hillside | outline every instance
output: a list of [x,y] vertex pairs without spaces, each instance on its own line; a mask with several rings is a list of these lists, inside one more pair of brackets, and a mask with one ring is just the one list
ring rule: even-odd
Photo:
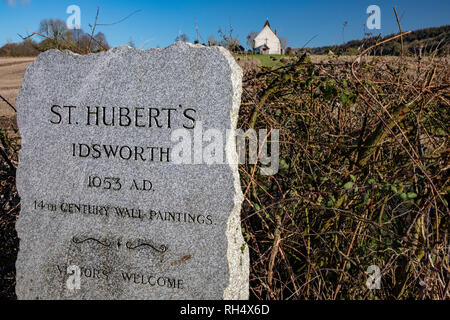
[[[450,25],[438,27],[422,29],[413,31],[403,37],[404,52],[411,55],[419,54],[421,51],[423,55],[428,55],[436,51],[438,55],[448,55],[450,52]],[[342,45],[328,46],[307,49],[310,53],[319,55],[326,54],[330,51],[340,54],[351,55],[357,54],[363,48],[367,48],[377,43],[392,37],[394,35],[388,35],[383,38],[375,37],[366,38],[362,40],[352,40]],[[401,42],[399,38],[398,40],[389,42],[384,45],[378,47],[370,54],[381,55],[388,55],[397,56],[401,55]]]

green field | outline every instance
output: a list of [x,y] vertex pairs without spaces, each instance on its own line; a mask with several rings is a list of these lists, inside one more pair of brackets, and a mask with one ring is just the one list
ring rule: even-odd
[[262,66],[269,67],[279,67],[283,65],[283,64],[280,60],[283,58],[287,58],[291,57],[287,55],[274,54],[270,55],[252,54],[239,54],[236,56],[241,57],[245,57],[250,59],[254,59],[258,60],[260,65]]

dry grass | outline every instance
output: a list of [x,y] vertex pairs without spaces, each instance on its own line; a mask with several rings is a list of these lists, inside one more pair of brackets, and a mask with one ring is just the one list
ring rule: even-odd
[[[0,57],[0,94],[11,103],[15,106],[15,100],[20,88],[22,81],[26,68],[31,62],[35,60],[35,57],[25,58],[10,58]],[[0,100],[0,118],[6,117],[10,117],[15,116],[15,113],[4,101]]]
[[[246,190],[242,216],[243,231],[251,253],[251,294],[254,299],[449,299],[449,294],[449,164],[449,64],[447,59],[387,58],[361,58],[359,63],[353,64],[354,59],[327,58],[311,61],[305,56],[294,58],[279,69],[256,68],[251,62],[245,65],[244,88],[239,123],[240,128],[280,128],[280,172],[274,176],[261,176],[255,166],[240,165],[242,189]],[[0,297],[14,298],[15,263],[18,241],[14,226],[20,207],[15,184],[15,171],[19,141],[12,137],[17,129],[1,127],[0,182],[0,266]],[[365,270],[372,265],[378,265],[382,273],[382,289],[370,291],[365,285],[368,275]]]
[[[273,177],[260,176],[254,166],[241,166],[242,189],[247,190],[242,219],[251,256],[251,293],[255,299],[449,299],[449,176],[449,84],[450,66],[447,59],[387,58],[361,58],[357,64],[337,57],[314,62],[303,57],[279,69],[246,72],[243,100],[239,121],[241,128],[280,128],[281,171]],[[381,290],[369,290],[365,284],[369,275],[365,272],[370,265],[377,265],[382,270]]]

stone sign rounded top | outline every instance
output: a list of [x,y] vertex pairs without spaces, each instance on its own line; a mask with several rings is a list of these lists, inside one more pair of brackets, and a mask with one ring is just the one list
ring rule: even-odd
[[18,108],[18,124],[22,139],[17,176],[17,185],[21,200],[21,210],[17,224],[20,247],[16,264],[17,276],[16,292],[19,299],[248,299],[249,257],[241,232],[240,213],[242,200],[234,136],[242,91],[242,71],[228,51],[220,47],[207,47],[178,42],[165,49],[140,50],[125,46],[94,54],[78,55],[68,51],[50,50],[41,54],[27,69],[17,102]]

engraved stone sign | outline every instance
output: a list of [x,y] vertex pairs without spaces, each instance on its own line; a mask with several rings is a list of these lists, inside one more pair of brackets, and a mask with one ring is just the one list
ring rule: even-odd
[[240,103],[242,72],[229,52],[219,47],[206,47],[178,42],[165,49],[139,50],[124,46],[95,54],[79,55],[66,51],[51,50],[41,54],[27,69],[18,99],[18,122],[22,140],[17,177],[17,185],[21,200],[21,210],[16,227],[20,241],[16,270],[16,292],[19,299],[248,299],[249,252],[241,235],[240,212],[242,200],[234,136]]

